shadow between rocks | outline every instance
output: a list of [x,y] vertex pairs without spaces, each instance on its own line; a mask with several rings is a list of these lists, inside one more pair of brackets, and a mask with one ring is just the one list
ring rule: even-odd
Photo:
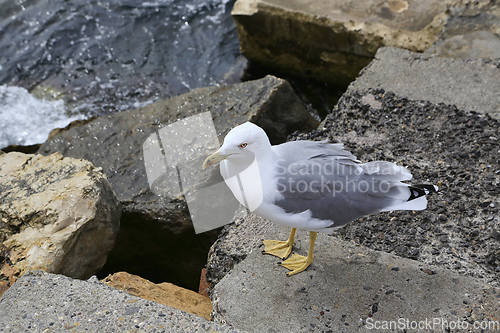
[[220,229],[196,235],[193,229],[178,233],[173,232],[162,222],[146,218],[141,214],[122,214],[120,230],[117,237],[115,246],[109,254],[105,266],[96,274],[100,280],[111,274],[121,271],[140,276],[154,283],[169,282],[181,287],[198,291],[201,271],[206,265],[206,260],[209,249],[219,234]]

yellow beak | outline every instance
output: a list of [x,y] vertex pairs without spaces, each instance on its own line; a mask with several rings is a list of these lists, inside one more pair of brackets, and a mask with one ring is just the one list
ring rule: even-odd
[[220,154],[220,152],[221,148],[214,153],[206,158],[203,164],[203,168],[213,165],[225,159],[231,155],[224,155]]

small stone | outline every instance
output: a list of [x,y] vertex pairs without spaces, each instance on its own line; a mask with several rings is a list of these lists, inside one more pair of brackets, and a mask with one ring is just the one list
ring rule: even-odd
[[491,205],[489,204],[492,204],[492,201],[486,201],[482,202],[480,206],[481,208],[485,208]]
[[125,311],[125,315],[129,315],[139,312],[140,308],[138,307],[127,307]]

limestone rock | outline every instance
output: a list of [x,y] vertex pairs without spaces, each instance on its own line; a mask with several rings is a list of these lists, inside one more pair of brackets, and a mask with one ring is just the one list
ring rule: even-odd
[[359,71],[371,61],[378,48],[385,46],[395,46],[417,52],[423,52],[437,40],[439,33],[448,20],[449,14],[447,10],[452,4],[456,4],[459,0],[438,0],[426,1],[396,0],[346,1],[342,0],[328,1],[253,0],[237,0],[232,12],[237,28],[242,52],[250,60],[271,67],[337,84],[346,85],[355,78]]
[[40,269],[50,272],[62,274],[75,278],[87,278],[96,272],[104,265],[108,253],[113,247],[119,226],[121,207],[104,174],[88,161],[64,157],[57,153],[46,156],[12,152],[0,155],[0,242],[1,280],[8,281],[10,286],[16,278],[29,270]]
[[159,303],[203,317],[210,321],[210,314],[212,310],[212,304],[209,298],[201,295],[193,291],[182,288],[170,283],[165,282],[159,284],[155,284],[138,276],[123,272],[119,272],[105,278],[103,282],[112,287],[123,290],[132,295]]
[[164,228],[179,233],[193,229],[185,201],[178,197],[162,198],[150,191],[143,159],[142,145],[148,137],[163,127],[178,120],[207,111],[211,112],[220,143],[231,128],[246,121],[252,121],[267,130],[273,142],[284,142],[288,134],[296,130],[309,130],[318,126],[318,122],[309,113],[286,81],[268,75],[264,79],[227,86],[216,86],[198,89],[189,93],[137,109],[96,118],[80,126],[69,126],[67,130],[59,131],[40,147],[39,153],[46,154],[58,152],[66,156],[86,159],[102,168],[123,206],[124,213],[135,214],[133,218],[161,222]]

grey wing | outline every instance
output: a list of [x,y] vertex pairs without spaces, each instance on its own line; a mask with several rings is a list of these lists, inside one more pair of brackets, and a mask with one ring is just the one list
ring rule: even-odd
[[327,157],[338,159],[344,159],[359,162],[353,154],[345,150],[342,143],[329,143],[326,141],[297,141],[289,142],[275,146],[273,146],[273,150],[287,163],[294,163],[316,158]]
[[410,194],[407,184],[401,183],[401,181],[411,179],[411,174],[404,168],[389,162],[373,162],[365,164],[357,164],[354,156],[334,154],[330,152],[323,153],[303,160],[295,157],[290,159],[283,159],[279,161],[278,171],[278,190],[282,196],[274,202],[288,213],[297,213],[310,210],[313,218],[332,221],[332,227],[338,227],[346,224],[362,216],[383,211],[390,207],[407,201]]

